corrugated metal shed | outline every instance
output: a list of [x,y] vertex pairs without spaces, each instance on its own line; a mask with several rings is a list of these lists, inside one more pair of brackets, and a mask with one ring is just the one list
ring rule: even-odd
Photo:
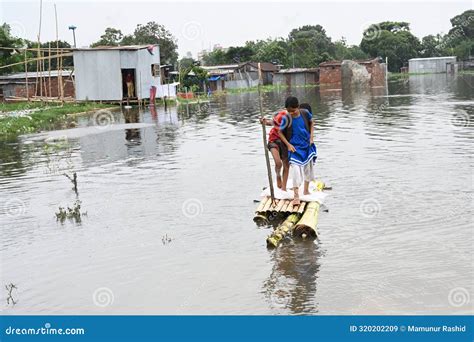
[[446,56],[444,57],[418,58],[414,58],[409,60],[409,73],[447,73],[447,64],[456,64],[456,56]]
[[124,91],[123,69],[132,69],[134,73],[134,84],[136,95],[138,99],[144,99],[149,98],[151,85],[157,86],[161,83],[159,75],[153,76],[153,65],[159,65],[160,61],[158,45],[135,45],[133,46],[105,47],[98,47],[85,49],[81,48],[73,50],[74,66],[75,70],[76,96],[76,100],[93,100],[116,101],[122,100],[127,96]]

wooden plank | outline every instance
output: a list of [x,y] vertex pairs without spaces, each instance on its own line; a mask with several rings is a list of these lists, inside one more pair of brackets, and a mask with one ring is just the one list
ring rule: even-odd
[[276,212],[280,212],[285,203],[285,200],[281,199],[282,200],[279,200],[277,207],[275,209]]
[[269,211],[270,208],[272,204],[272,202],[271,198],[268,198],[268,200],[265,205],[263,209],[261,210],[264,212]]
[[302,202],[299,207],[297,211],[299,213],[303,213],[306,206],[306,203],[308,202]]
[[263,209],[265,205],[269,198],[270,197],[266,197],[262,198],[256,210],[256,212],[260,212],[264,210]]

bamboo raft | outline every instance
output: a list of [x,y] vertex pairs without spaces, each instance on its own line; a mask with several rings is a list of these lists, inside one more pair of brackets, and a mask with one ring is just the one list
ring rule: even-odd
[[[299,205],[294,206],[292,200],[276,200],[272,203],[271,197],[265,197],[259,204],[255,212],[254,221],[257,225],[268,225],[271,217],[281,216],[286,219],[267,237],[267,247],[272,248],[277,247],[282,240],[287,236],[292,235],[296,237],[307,238],[305,237],[318,238],[317,225],[320,206],[319,202],[303,202]],[[317,191],[322,191],[326,188],[322,181],[316,181],[316,187]]]

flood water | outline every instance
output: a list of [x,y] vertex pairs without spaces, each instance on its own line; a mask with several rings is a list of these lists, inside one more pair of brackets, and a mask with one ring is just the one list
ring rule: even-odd
[[[132,109],[79,118],[78,129],[27,136],[0,144],[1,309],[7,314],[446,314],[473,313],[473,168],[474,78],[470,76],[425,75],[389,83],[388,96],[381,90],[369,92],[322,90],[315,88],[286,89],[263,94],[263,106],[268,115],[281,108],[287,94],[312,104],[317,124],[315,141],[318,147],[317,176],[331,186],[325,205],[329,211],[320,213],[318,228],[320,236],[317,241],[287,241],[275,251],[267,250],[265,240],[271,230],[256,227],[252,220],[258,196],[267,179],[260,127],[257,92],[216,96],[210,102],[153,111]],[[77,198],[82,202],[82,223],[55,221],[58,207],[72,206]],[[72,184],[63,174],[78,173],[78,196],[72,189]],[[16,284],[12,293],[17,305],[7,304],[6,284]]]

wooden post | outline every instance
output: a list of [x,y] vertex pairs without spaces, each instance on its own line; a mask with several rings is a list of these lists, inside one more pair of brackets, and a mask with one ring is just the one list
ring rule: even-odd
[[29,93],[28,73],[28,69],[27,54],[27,49],[24,50],[25,60],[25,74],[26,92],[28,102],[30,100]]
[[48,83],[49,97],[51,97],[51,57],[51,44],[52,43],[48,42]]
[[259,105],[260,113],[262,121],[262,133],[264,149],[266,161],[267,172],[272,202],[273,206],[275,202],[274,194],[273,181],[269,156],[269,152],[267,146],[266,125],[263,110],[262,98],[261,93],[261,80],[262,78],[261,65],[259,61],[258,66],[258,72],[259,80],[258,87]]
[[57,81],[58,91],[57,89],[58,100],[60,97],[61,88],[61,84],[60,79],[62,82],[62,73],[59,67],[59,59],[60,61],[59,53],[63,54],[62,53],[62,49],[60,53],[59,48],[58,30],[58,26],[57,11],[56,4],[54,4],[55,17],[56,35],[56,53],[58,54],[56,66],[57,72]]

